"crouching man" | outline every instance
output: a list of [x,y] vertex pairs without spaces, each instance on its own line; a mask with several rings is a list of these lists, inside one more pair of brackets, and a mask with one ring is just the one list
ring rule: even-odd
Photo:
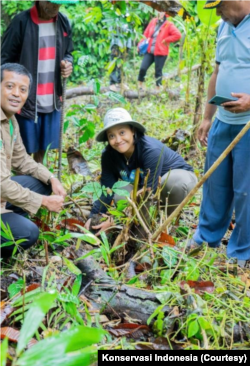
[[[18,124],[14,116],[14,114],[21,110],[28,97],[32,82],[32,78],[30,74],[24,66],[12,63],[8,63],[1,66],[1,124],[0,129],[1,193],[1,219],[4,224],[8,224],[15,240],[22,239],[26,239],[20,244],[23,249],[28,249],[37,241],[39,233],[38,227],[31,221],[27,218],[28,214],[35,214],[42,205],[50,211],[59,212],[62,208],[66,192],[58,179],[54,177],[48,169],[41,164],[37,163],[28,155],[21,139]],[[11,254],[15,245],[7,246],[3,244],[9,240],[1,236],[1,257],[9,257]],[[15,172],[15,176],[11,176],[11,172]],[[54,195],[50,196],[53,191]]]

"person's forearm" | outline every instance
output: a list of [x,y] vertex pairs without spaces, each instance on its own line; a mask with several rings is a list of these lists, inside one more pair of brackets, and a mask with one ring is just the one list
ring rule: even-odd
[[207,101],[204,114],[204,119],[207,120],[211,121],[216,111],[217,107],[217,106],[208,103],[208,102],[216,93],[216,88],[217,72],[214,72],[211,77],[208,88],[207,97]]

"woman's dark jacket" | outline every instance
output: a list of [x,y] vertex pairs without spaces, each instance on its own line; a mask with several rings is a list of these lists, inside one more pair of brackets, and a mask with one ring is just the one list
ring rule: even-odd
[[[139,184],[139,188],[142,188],[144,180],[147,174],[148,168],[150,171],[147,186],[152,188],[154,192],[157,187],[159,177],[174,169],[183,169],[189,171],[193,171],[193,169],[180,155],[164,145],[163,143],[154,138],[147,136],[143,136],[136,141],[135,150],[127,165],[125,157],[109,146],[103,151],[101,161],[102,170],[101,179],[101,185],[110,188],[120,179],[129,183],[133,183],[134,171],[139,167],[141,171]],[[97,213],[104,213],[108,210],[105,205],[109,205],[112,200],[112,196],[108,195],[106,198],[103,194],[99,200],[95,201],[91,212],[91,216]]]

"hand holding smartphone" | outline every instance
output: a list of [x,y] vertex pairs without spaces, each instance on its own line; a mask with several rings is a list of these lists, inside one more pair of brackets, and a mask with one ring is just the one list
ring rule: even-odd
[[224,103],[226,102],[230,102],[238,100],[238,98],[232,98],[234,97],[228,98],[230,97],[225,97],[217,95],[216,95],[207,102],[210,104],[211,104],[219,106]]

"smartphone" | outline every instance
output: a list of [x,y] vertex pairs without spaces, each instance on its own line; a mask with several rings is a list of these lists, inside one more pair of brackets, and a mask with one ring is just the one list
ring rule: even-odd
[[226,102],[235,101],[239,98],[227,97],[225,97],[217,95],[214,96],[214,97],[210,99],[208,103],[211,104],[217,105],[219,106],[224,103]]

